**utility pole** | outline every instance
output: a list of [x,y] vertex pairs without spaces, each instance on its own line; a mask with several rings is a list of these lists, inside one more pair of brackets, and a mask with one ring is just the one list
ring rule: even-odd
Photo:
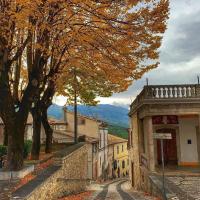
[[149,86],[149,80],[150,79],[146,78],[146,86]]
[[77,115],[77,86],[76,71],[74,67],[74,143],[77,144],[78,142],[78,129],[77,124],[78,126],[77,120],[78,122]]
[[154,139],[160,140],[161,144],[161,151],[162,167],[162,189],[163,199],[166,200],[167,200],[165,185],[165,168],[164,153],[164,149],[163,140],[167,140],[172,139],[172,137],[171,133],[154,133]]
[[165,170],[164,157],[164,150],[163,143],[163,139],[160,140],[161,144],[161,149],[162,163],[162,178],[163,192],[163,196],[164,200],[167,200],[165,186],[165,176],[164,172]]

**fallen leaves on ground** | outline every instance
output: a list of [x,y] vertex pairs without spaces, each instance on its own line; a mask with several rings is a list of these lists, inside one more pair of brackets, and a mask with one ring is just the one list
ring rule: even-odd
[[38,173],[48,167],[53,163],[53,159],[50,159],[45,162],[38,164],[35,168],[34,172],[31,173],[24,177],[25,178],[20,179],[19,183],[14,187],[14,191],[18,189],[29,182],[36,177]]
[[37,165],[35,171],[37,171],[37,172],[42,170],[48,167],[53,163],[53,159],[50,159],[45,162],[41,163]]
[[91,196],[92,192],[93,191],[85,191],[87,192],[83,192],[81,193],[76,195],[72,195],[58,199],[61,200],[84,200],[89,197]]
[[[51,153],[40,152],[39,159],[40,161],[45,160],[51,157],[53,154]],[[30,154],[27,159],[27,161],[32,161],[31,156]],[[37,160],[36,159],[36,161],[37,161]]]
[[[144,196],[149,197],[147,196],[151,196],[151,194],[146,192],[145,191]],[[162,200],[158,197],[155,197],[154,200]]]
[[21,187],[27,183],[29,182],[36,177],[36,176],[32,174],[28,174],[28,175],[21,179],[20,181],[16,186],[15,188],[14,186],[14,191]]

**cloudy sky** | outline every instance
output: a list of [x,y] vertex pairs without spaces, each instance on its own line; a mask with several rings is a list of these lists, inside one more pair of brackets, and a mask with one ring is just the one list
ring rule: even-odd
[[[160,65],[159,67],[144,75],[142,79],[135,82],[133,84],[128,90],[122,93],[116,94],[109,98],[100,98],[101,103],[108,104],[112,104],[129,105],[134,99],[139,92],[146,83],[146,78],[150,79],[149,80],[149,84],[165,84],[188,83],[197,83],[197,75],[200,75],[200,0],[170,0],[170,18],[168,21],[168,28],[164,36],[162,46],[160,49]],[[57,98],[56,103],[63,104],[64,100],[61,96],[60,98]]]

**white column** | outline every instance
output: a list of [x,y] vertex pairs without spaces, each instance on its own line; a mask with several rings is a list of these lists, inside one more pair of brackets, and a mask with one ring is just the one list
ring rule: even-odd
[[152,117],[145,117],[144,120],[144,124],[145,130],[143,130],[147,133],[145,135],[147,136],[148,144],[148,156],[149,170],[151,171],[155,171],[155,161],[154,146],[153,130],[152,119]]

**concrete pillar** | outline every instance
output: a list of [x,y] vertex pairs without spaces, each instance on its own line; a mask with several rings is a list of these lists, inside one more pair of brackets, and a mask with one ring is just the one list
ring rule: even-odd
[[144,120],[144,128],[146,133],[145,135],[147,136],[148,144],[148,158],[149,170],[151,171],[155,171],[155,161],[154,146],[153,130],[152,119],[152,117],[145,117]]

